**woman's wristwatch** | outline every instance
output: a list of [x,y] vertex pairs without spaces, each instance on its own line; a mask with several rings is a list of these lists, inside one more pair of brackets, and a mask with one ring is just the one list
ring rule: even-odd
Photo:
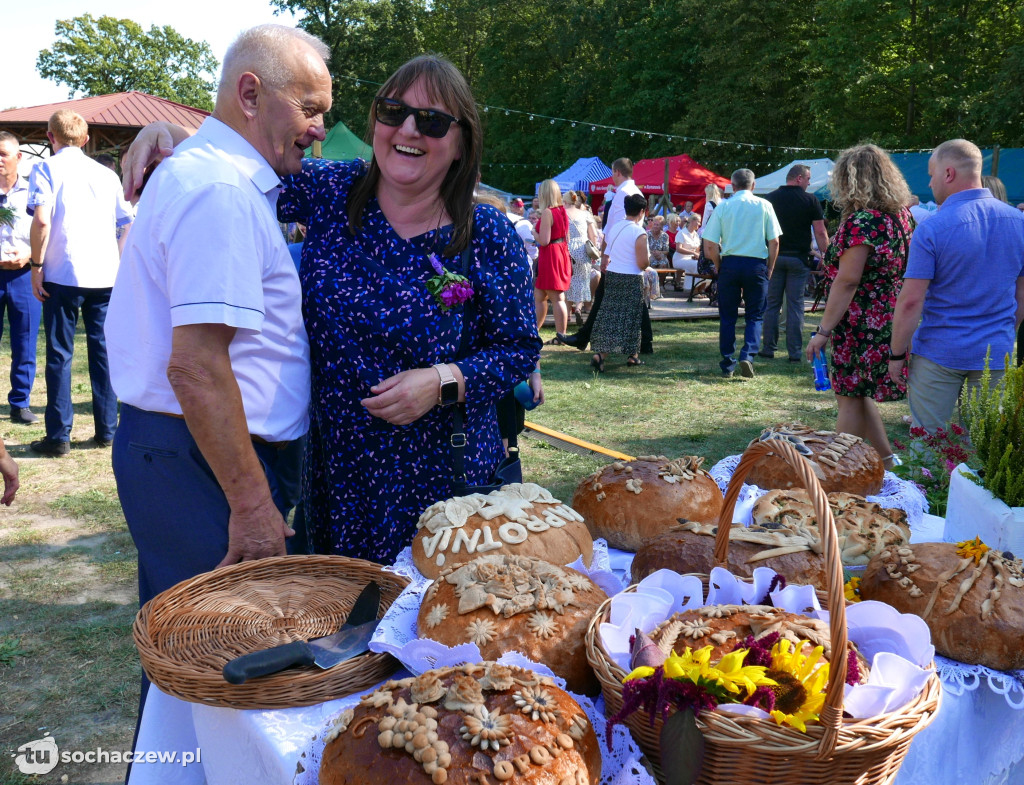
[[458,402],[459,396],[459,385],[452,372],[447,364],[438,364],[433,366],[440,378],[440,389],[437,404],[441,406],[449,406]]
[[905,361],[907,357],[907,350],[900,354],[893,354],[891,346],[889,348],[889,361]]

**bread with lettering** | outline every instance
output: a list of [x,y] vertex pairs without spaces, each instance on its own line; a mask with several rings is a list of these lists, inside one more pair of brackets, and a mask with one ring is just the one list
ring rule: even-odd
[[[790,442],[811,461],[823,490],[827,493],[844,492],[865,496],[878,494],[883,486],[884,465],[877,451],[861,438],[851,434],[812,429],[800,423],[776,424],[762,432],[756,441],[783,439]],[[784,489],[801,488],[802,484],[795,471],[783,458],[777,455],[767,455],[752,466],[744,482],[766,489]]]
[[593,695],[598,691],[598,683],[587,661],[584,640],[587,625],[607,595],[587,577],[577,571],[551,564],[536,558],[501,554],[491,554],[443,571],[426,591],[418,616],[418,637],[432,639],[451,647],[470,642],[478,646],[484,659],[496,659],[509,650],[519,651],[534,661],[545,665],[565,680],[570,691]]
[[860,598],[884,602],[903,612],[922,617],[930,629],[933,644],[939,654],[965,663],[982,665],[999,670],[1018,670],[1024,668],[1024,564],[1011,553],[992,550],[977,540],[958,543],[920,543],[887,548],[869,562],[860,583]]
[[586,478],[578,485],[573,498],[572,507],[582,515],[592,535],[605,538],[611,547],[635,552],[647,541],[667,531],[682,519],[706,523],[716,523],[723,507],[723,496],[717,484],[702,467],[704,459],[694,455],[671,460],[663,456],[642,456],[634,461],[612,463]]
[[[900,508],[887,508],[855,494],[837,492],[826,494],[836,523],[842,564],[853,566],[866,565],[871,558],[889,546],[899,546],[909,542],[911,534],[906,513]],[[797,488],[788,491],[778,490],[770,491],[756,501],[752,513],[753,521],[762,526],[786,530],[815,539],[820,539],[813,505],[806,490]]]
[[492,553],[507,553],[525,556],[536,556],[557,564],[571,564],[582,556],[585,566],[590,566],[593,553],[593,540],[580,514],[554,497],[545,488],[532,483],[509,484],[486,495],[480,494],[458,497],[435,503],[420,516],[412,546],[414,563],[422,574],[435,579],[445,568],[465,563],[480,556]]
[[517,667],[485,662],[477,664],[442,668],[398,681],[389,681],[336,718],[326,734],[319,774],[319,785],[365,785],[370,782],[391,785],[495,785],[506,782],[527,785],[598,785],[602,767],[601,751],[594,730],[580,704],[548,678]]
[[[766,526],[733,524],[730,530],[730,542],[726,568],[735,575],[750,578],[757,567],[770,567],[789,581],[826,588],[826,569],[818,536],[808,531],[794,532],[770,524]],[[714,553],[717,525],[686,521],[645,543],[637,552],[631,567],[631,581],[637,582],[660,569],[668,569],[680,573],[709,573],[716,565]]]

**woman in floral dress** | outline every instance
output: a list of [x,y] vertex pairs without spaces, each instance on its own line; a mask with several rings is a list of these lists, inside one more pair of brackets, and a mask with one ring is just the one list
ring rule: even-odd
[[897,386],[888,376],[889,349],[894,306],[901,287],[913,225],[907,205],[911,195],[902,175],[885,152],[873,145],[862,145],[844,151],[836,161],[831,180],[832,197],[844,217],[825,254],[824,266],[829,295],[820,325],[806,347],[809,360],[830,341],[832,352],[831,382],[838,402],[837,430],[863,437],[882,455],[887,469],[892,467],[894,455],[875,401],[902,400],[906,394],[905,381]]

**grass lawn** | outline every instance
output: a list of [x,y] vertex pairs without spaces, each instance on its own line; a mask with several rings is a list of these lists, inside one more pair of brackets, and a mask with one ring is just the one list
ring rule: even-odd
[[[121,765],[60,764],[51,774],[35,779],[17,773],[11,755],[20,745],[50,733],[64,750],[126,749],[134,728],[140,670],[130,634],[137,603],[134,548],[120,511],[110,464],[110,451],[86,445],[93,432],[84,340],[80,334],[75,353],[74,397],[76,417],[71,455],[58,459],[32,457],[27,443],[44,435],[43,428],[12,424],[1,406],[0,432],[21,468],[21,489],[11,509],[0,509],[0,750],[6,763],[0,763],[0,785],[34,782],[111,783],[124,778]],[[755,379],[721,379],[717,362],[717,321],[654,323],[655,351],[640,368],[624,368],[624,358],[609,357],[604,375],[593,374],[588,355],[566,347],[545,347],[542,361],[547,403],[527,415],[530,421],[626,454],[703,455],[709,467],[724,456],[740,452],[769,423],[798,420],[812,426],[834,426],[836,409],[831,393],[815,393],[809,364],[789,364],[785,358],[757,362]],[[606,460],[564,452],[536,439],[523,439],[524,475],[568,501],[577,482]],[[905,403],[880,405],[891,435],[904,438],[907,430],[900,422]],[[45,398],[43,375],[44,346],[40,340],[37,382],[33,397],[34,410],[42,416]],[[10,359],[9,346],[0,343],[0,365],[6,374]],[[817,320],[808,319],[808,333]]]

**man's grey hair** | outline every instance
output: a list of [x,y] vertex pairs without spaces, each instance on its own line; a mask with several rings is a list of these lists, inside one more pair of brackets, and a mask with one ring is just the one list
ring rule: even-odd
[[273,88],[280,88],[287,84],[294,76],[288,60],[280,55],[296,41],[304,43],[314,50],[326,63],[330,58],[330,50],[320,39],[300,29],[276,24],[264,24],[249,29],[241,33],[228,48],[222,67],[218,91],[233,90],[238,75],[247,71],[256,74],[262,82]]
[[13,134],[9,132],[0,130],[0,144],[7,142],[10,142],[14,144],[14,146],[20,150],[20,144],[18,138]]
[[734,171],[731,176],[731,181],[734,191],[747,190],[753,187],[755,180],[755,176],[752,170],[746,168],[742,168]]
[[983,160],[981,151],[976,145],[966,139],[954,139],[942,143],[934,150],[932,156],[936,162],[942,161],[965,173],[981,174]]
[[811,171],[809,166],[801,164],[795,164],[789,170],[786,177],[787,181],[791,181],[803,176],[809,176]]

